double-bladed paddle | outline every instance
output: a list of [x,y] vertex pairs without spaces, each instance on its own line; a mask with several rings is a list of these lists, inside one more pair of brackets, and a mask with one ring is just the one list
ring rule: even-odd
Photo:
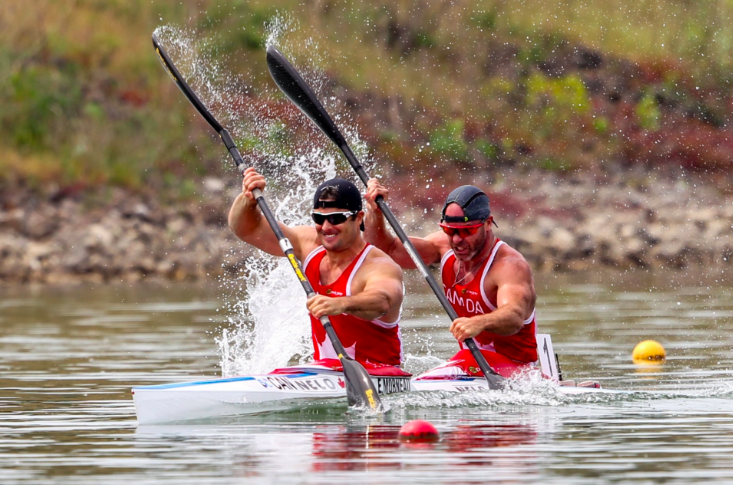
[[[337,145],[365,185],[367,185],[369,178],[345,139],[315,94],[299,73],[277,48],[271,45],[267,49],[267,62],[269,70],[276,84],[295,105],[319,127],[321,131]],[[375,201],[395,232],[413,261],[424,277],[452,321],[459,317],[447,299],[442,289],[438,284],[382,197],[378,196]],[[467,338],[465,342],[488,382],[490,389],[501,389],[504,378],[492,369],[476,345],[473,339]]]
[[[387,410],[381,401],[376,388],[369,375],[361,364],[348,356],[333,327],[328,316],[322,316],[320,320],[330,339],[342,365],[346,384],[347,397],[350,405],[365,407],[378,412],[386,412]],[[239,171],[243,173],[247,166],[229,133],[216,119],[188,85],[175,66],[165,50],[159,42],[154,33],[152,39],[153,45],[162,63],[184,95],[218,134],[232,157]],[[253,189],[253,194],[260,209],[278,240],[281,248],[288,259],[302,286],[309,298],[316,295],[314,290],[304,274],[300,263],[293,251],[293,246],[283,233],[278,223],[270,209],[260,189]]]

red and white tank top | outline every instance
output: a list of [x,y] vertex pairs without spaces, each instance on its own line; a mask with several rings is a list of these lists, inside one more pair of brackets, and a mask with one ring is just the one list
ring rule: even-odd
[[[443,257],[441,261],[441,278],[447,298],[455,310],[459,317],[472,317],[478,315],[490,313],[497,309],[495,302],[491,302],[485,292],[484,282],[499,249],[505,243],[497,239],[489,257],[477,273],[481,277],[475,277],[470,281],[464,284],[456,283],[455,263],[456,259],[454,252],[450,250]],[[482,332],[473,339],[480,349],[493,351],[523,363],[535,362],[538,358],[537,352],[535,310],[524,322],[523,328],[516,334],[509,336],[503,336],[486,331]],[[462,343],[462,348],[468,348]]]
[[[378,320],[367,321],[346,313],[329,317],[336,333],[349,356],[364,364],[383,364],[399,366],[403,357],[399,320],[389,323]],[[320,264],[326,253],[325,247],[321,246],[312,251],[304,261],[304,272],[317,294],[332,297],[351,296],[351,284],[354,276],[363,263],[372,246],[368,244],[334,283],[322,286],[320,279]],[[321,322],[311,315],[312,333],[315,360],[339,357],[338,356]]]

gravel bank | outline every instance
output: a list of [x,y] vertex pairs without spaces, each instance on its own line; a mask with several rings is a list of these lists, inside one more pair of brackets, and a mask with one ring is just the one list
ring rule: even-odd
[[[493,213],[499,225],[496,234],[522,252],[536,271],[572,271],[603,267],[622,269],[637,267],[679,269],[731,264],[733,257],[733,203],[713,187],[690,178],[640,174],[566,176],[537,172],[503,176],[489,185]],[[143,197],[114,190],[90,202],[89,196],[53,194],[45,198],[23,190],[4,191],[0,199],[0,283],[72,283],[78,281],[134,281],[149,277],[173,280],[212,278],[227,272],[235,272],[252,252],[233,236],[226,225],[226,213],[237,188],[210,177],[200,182],[200,201],[171,207]],[[423,200],[409,204],[395,196],[391,206],[412,235],[434,231],[438,211],[415,208],[416,204],[437,209],[438,202]]]

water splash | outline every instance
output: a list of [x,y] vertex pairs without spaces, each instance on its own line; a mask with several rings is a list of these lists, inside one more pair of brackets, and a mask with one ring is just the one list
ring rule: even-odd
[[416,355],[406,354],[403,363],[403,369],[408,372],[416,376],[421,374],[441,364],[445,363],[445,359],[430,355]]
[[216,39],[199,36],[196,31],[170,25],[156,28],[155,34],[173,60],[176,66],[197,95],[215,116],[219,122],[230,130],[235,138],[239,135],[237,128],[244,127],[236,121],[240,118],[237,114],[247,104],[242,102],[253,90],[242,77],[223,69],[229,56],[221,54],[216,46]]
[[[275,368],[286,366],[294,357],[298,363],[307,360],[311,352],[309,319],[305,306],[305,295],[293,275],[291,267],[285,259],[262,255],[248,258],[245,274],[238,279],[246,281],[245,293],[231,303],[229,310],[228,326],[216,340],[220,350],[222,372],[224,376],[267,373]],[[232,282],[224,282],[225,287]]]
[[[217,39],[201,37],[196,31],[165,25],[156,30],[156,34],[191,87],[216,118],[230,131],[245,159],[252,162],[268,181],[266,199],[277,219],[289,225],[309,225],[310,200],[315,189],[323,180],[336,177],[341,155],[319,131],[288,101],[267,86],[250,86],[243,77],[231,73],[225,66],[230,57],[218,54]],[[228,322],[216,339],[220,351],[222,374],[227,376],[268,372],[275,368],[305,362],[311,357],[310,328],[303,291],[286,259],[260,253],[247,259],[239,275],[221,279],[222,290],[234,296],[224,304]],[[298,24],[288,15],[278,15],[267,22],[268,44],[275,44],[291,58],[338,124],[366,168],[372,164],[368,151],[351,120],[336,98],[326,96],[326,76],[313,68],[324,65],[315,39],[295,42],[291,34],[298,32]],[[359,183],[347,165],[338,175]]]
[[[222,376],[265,373],[277,368],[308,361],[312,353],[312,345],[310,341],[310,322],[305,305],[306,297],[287,260],[258,251],[256,255],[248,258],[245,262],[242,274],[233,279],[229,277],[222,278],[222,286],[226,291],[235,286],[244,290],[226,305],[229,314],[228,325],[216,340],[221,354]],[[277,219],[291,225],[308,225],[308,204],[320,179],[335,177],[334,159],[330,157],[319,157],[315,154],[313,158],[301,157],[293,160],[293,168],[275,190],[267,190],[268,203]]]
[[536,376],[524,375],[507,381],[507,388],[501,391],[480,390],[463,392],[427,391],[387,395],[382,398],[395,411],[407,411],[413,409],[457,409],[484,408],[495,411],[511,406],[572,407],[587,405],[632,405],[637,402],[645,405],[650,402],[670,403],[674,406],[682,400],[714,399],[729,400],[733,394],[733,382],[723,381],[697,389],[682,387],[677,390],[637,390],[601,392],[593,391],[575,394],[568,394],[550,380]]
[[[364,168],[372,176],[384,176],[383,172],[373,159],[367,144],[360,135],[356,121],[350,114],[344,103],[344,97],[334,96],[331,88],[336,83],[324,74],[328,63],[316,39],[311,36],[303,39],[296,35],[300,29],[300,24],[289,14],[279,14],[265,23],[268,32],[267,45],[276,46],[296,68],[306,81],[335,122]],[[293,105],[288,105],[297,112],[297,118],[306,124],[298,126],[313,138],[326,142],[325,152],[335,157],[337,167],[347,173],[340,176],[350,179],[359,186],[360,182],[340,153],[325,137],[314,124],[307,120]]]
[[[266,42],[267,46],[274,46],[284,53],[292,63],[297,66],[300,73],[308,83],[315,93],[320,95],[324,94],[324,89],[326,82],[326,77],[321,73],[325,68],[325,60],[322,54],[317,41],[312,36],[305,39],[298,38],[297,34],[300,29],[299,22],[291,15],[287,13],[280,13],[266,22],[267,38]],[[322,103],[328,108],[323,96],[319,96]]]

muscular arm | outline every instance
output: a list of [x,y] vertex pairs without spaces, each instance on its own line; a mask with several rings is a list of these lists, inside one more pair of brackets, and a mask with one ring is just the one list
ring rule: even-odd
[[[253,188],[265,189],[264,178],[249,167],[244,174],[242,192],[237,197],[233,203],[228,216],[228,223],[233,232],[242,240],[272,255],[280,256],[284,255],[277,239],[264,216],[259,209],[252,193]],[[306,226],[290,227],[279,222],[279,227],[290,241],[296,255],[301,261],[308,252],[317,246],[315,228]]]
[[307,303],[309,311],[317,318],[326,315],[338,315],[342,313],[346,313],[368,321],[379,319],[390,324],[398,319],[403,298],[402,271],[396,264],[384,256],[370,261],[368,265],[361,268],[352,282],[352,296],[338,297],[330,297],[319,295],[309,299]]
[[[497,310],[490,313],[469,318],[458,318],[451,324],[451,331],[458,341],[474,337],[483,331],[487,331],[504,336],[514,335],[523,328],[524,320],[529,317],[534,309],[536,297],[531,271],[526,261],[520,256],[512,256],[496,262],[494,280],[498,286],[497,295]],[[488,277],[484,284],[489,285]]]
[[[368,188],[365,198],[370,210],[366,213],[365,222],[366,230],[364,234],[365,240],[383,251],[388,255],[401,267],[407,269],[415,269],[416,265],[400,240],[389,232],[383,213],[378,207],[375,200],[378,195],[382,195],[386,200],[388,193],[385,188],[380,185],[376,179],[369,180]],[[428,265],[439,262],[442,254],[441,243],[448,240],[440,237],[442,233],[435,233],[423,238],[413,237],[409,238],[421,259]]]

